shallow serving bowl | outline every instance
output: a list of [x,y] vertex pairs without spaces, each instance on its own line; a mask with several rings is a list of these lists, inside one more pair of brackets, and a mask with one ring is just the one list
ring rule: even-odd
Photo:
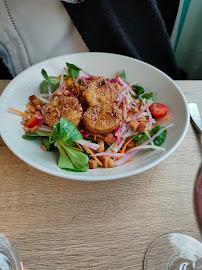
[[[189,114],[186,100],[182,92],[175,82],[164,73],[150,65],[132,58],[119,55],[103,53],[80,53],[53,58],[42,62],[31,67],[20,74],[7,86],[0,98],[0,133],[7,146],[23,161],[36,168],[47,173],[60,177],[78,180],[86,180],[90,181],[109,180],[135,175],[151,168],[164,160],[173,153],[182,141],[187,131],[189,123]],[[166,151],[162,152],[151,150],[142,150],[135,156],[133,161],[117,167],[107,169],[99,168],[95,170],[89,170],[86,172],[74,172],[62,170],[57,167],[57,153],[49,152],[45,152],[41,150],[41,140],[31,141],[25,140],[21,138],[24,133],[21,123],[21,117],[10,112],[8,107],[12,107],[21,111],[25,111],[29,96],[34,94],[39,93],[39,85],[43,79],[41,75],[41,69],[44,68],[50,76],[55,76],[61,73],[62,68],[64,67],[66,62],[73,63],[94,75],[102,75],[110,78],[114,77],[118,71],[125,69],[128,81],[132,82],[136,82],[144,87],[147,92],[154,92],[154,102],[164,103],[168,108],[168,114],[172,117],[163,124],[166,126],[174,122],[174,125],[168,131],[166,140],[162,146],[166,148]]]

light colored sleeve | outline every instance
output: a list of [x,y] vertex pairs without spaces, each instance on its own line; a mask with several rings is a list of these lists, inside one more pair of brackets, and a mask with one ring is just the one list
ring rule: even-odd
[[60,0],[0,0],[0,57],[8,68],[13,77],[15,76],[30,66],[46,59],[51,58],[56,56],[80,52],[85,52],[89,51],[86,45],[74,25]]

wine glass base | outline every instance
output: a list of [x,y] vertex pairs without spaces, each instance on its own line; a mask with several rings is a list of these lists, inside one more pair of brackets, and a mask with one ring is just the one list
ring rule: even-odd
[[146,253],[144,261],[144,270],[202,270],[202,243],[195,239],[185,234],[179,233],[170,233],[165,235],[161,236],[151,243]]

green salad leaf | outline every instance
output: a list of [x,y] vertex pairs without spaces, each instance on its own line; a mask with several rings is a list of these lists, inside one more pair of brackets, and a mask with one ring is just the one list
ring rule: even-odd
[[[167,135],[167,130],[164,130],[158,137],[153,140],[155,141],[153,141],[156,146],[161,146],[165,140]],[[156,126],[149,132],[149,133],[151,137],[157,133],[158,131],[164,128],[164,126],[160,125]]]
[[89,169],[89,165],[88,164],[83,167],[79,169],[75,168],[71,161],[70,160],[68,156],[64,155],[60,155],[59,161],[58,162],[58,166],[59,168],[71,171],[84,172],[88,170]]
[[149,140],[148,139],[147,135],[143,132],[144,133],[141,133],[135,136],[133,139],[134,142],[141,142]]
[[51,132],[43,131],[37,130],[35,131],[38,136],[45,137],[49,137],[51,134]]
[[38,138],[40,136],[35,133],[37,132],[34,132],[32,133],[22,135],[22,138],[28,140],[34,140]]
[[56,122],[53,126],[53,131],[56,136],[59,136],[60,134],[60,121]]
[[134,90],[137,95],[135,97],[136,99],[141,95],[144,93],[144,88],[141,86],[137,84],[133,84],[135,85],[132,85],[132,89]]
[[147,104],[151,99],[153,102],[153,92],[149,92],[151,93],[144,93],[146,94],[142,95],[142,98],[145,98]]
[[49,137],[49,141],[51,144],[56,142],[58,138],[58,137],[53,131]]
[[[165,140],[167,135],[167,130],[164,130],[159,136],[155,138],[153,142],[154,142],[154,145],[159,146],[161,146]],[[133,140],[135,142],[141,142],[149,140],[149,139],[145,133],[143,133],[145,132],[141,133],[134,137]],[[155,126],[150,132],[149,130],[149,133],[151,137],[155,135],[158,131],[164,128],[165,127],[161,125],[157,125],[159,126]]]
[[[83,137],[75,125],[71,122],[66,119],[67,118],[61,117],[60,122],[60,139],[63,141],[69,142],[78,140],[83,138],[81,137]],[[56,129],[55,127],[54,131]],[[58,130],[57,131],[58,133]]]
[[71,78],[76,78],[78,76],[81,69],[75,65],[70,63],[66,63],[66,64],[68,68],[68,76]]
[[46,71],[43,69],[42,69],[41,73],[44,78],[49,81],[50,81],[49,78],[49,76],[48,76]]
[[42,141],[44,146],[45,146],[48,152],[50,150],[51,142],[48,140],[50,139],[43,139],[43,141]]
[[[40,85],[40,92],[43,94],[47,94],[48,92],[48,87],[52,88],[51,89],[51,92],[53,92],[59,87],[60,83],[60,79],[57,78],[53,76],[48,76],[47,72],[43,69],[42,69],[41,73],[45,80],[44,79]],[[64,82],[65,82],[64,78],[63,81]]]
[[126,81],[126,74],[124,69],[123,68],[121,75],[122,78],[125,83]]
[[60,144],[63,148],[64,151],[68,156],[75,168],[80,169],[86,165],[87,163],[88,165],[88,156],[86,155],[82,152],[76,150],[71,147],[69,147],[67,143],[61,142]]
[[48,89],[49,85],[52,93],[53,92],[59,87],[59,83],[57,84],[53,84],[50,82],[46,80],[43,80],[41,84],[40,85],[40,90],[41,94],[48,94]]
[[82,139],[82,135],[74,124],[63,117],[61,117],[60,121],[56,122],[53,127],[53,132],[48,132],[37,130],[35,132],[23,135],[22,138],[29,140],[34,140],[40,137],[43,137],[42,144],[46,147],[47,151],[59,151],[60,155],[58,162],[58,168],[74,171],[78,171],[83,172],[88,170],[89,166],[88,162],[89,158],[87,154],[83,150],[79,148],[74,141]]
[[88,156],[85,154],[79,151],[75,150],[68,146],[68,143],[63,142],[59,140],[58,143],[58,148],[60,153],[60,157],[58,163],[58,167],[62,169],[64,169],[72,171],[82,171],[80,172],[86,171],[89,169],[88,160]]
[[28,134],[22,135],[22,138],[25,139],[30,140],[34,140],[38,138],[39,137],[49,137],[51,134],[51,132],[48,132],[36,130],[37,131]]

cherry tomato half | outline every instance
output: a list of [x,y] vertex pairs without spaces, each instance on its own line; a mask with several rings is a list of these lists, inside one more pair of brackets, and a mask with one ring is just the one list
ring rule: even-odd
[[26,127],[31,128],[39,124],[41,120],[40,118],[37,118],[37,116],[41,116],[41,113],[39,112],[37,112],[35,116],[34,114],[30,119],[31,120],[28,120],[27,124],[26,122]]
[[152,115],[157,118],[161,118],[165,116],[167,113],[167,107],[165,105],[158,103],[152,103],[154,104],[150,105],[149,109]]

